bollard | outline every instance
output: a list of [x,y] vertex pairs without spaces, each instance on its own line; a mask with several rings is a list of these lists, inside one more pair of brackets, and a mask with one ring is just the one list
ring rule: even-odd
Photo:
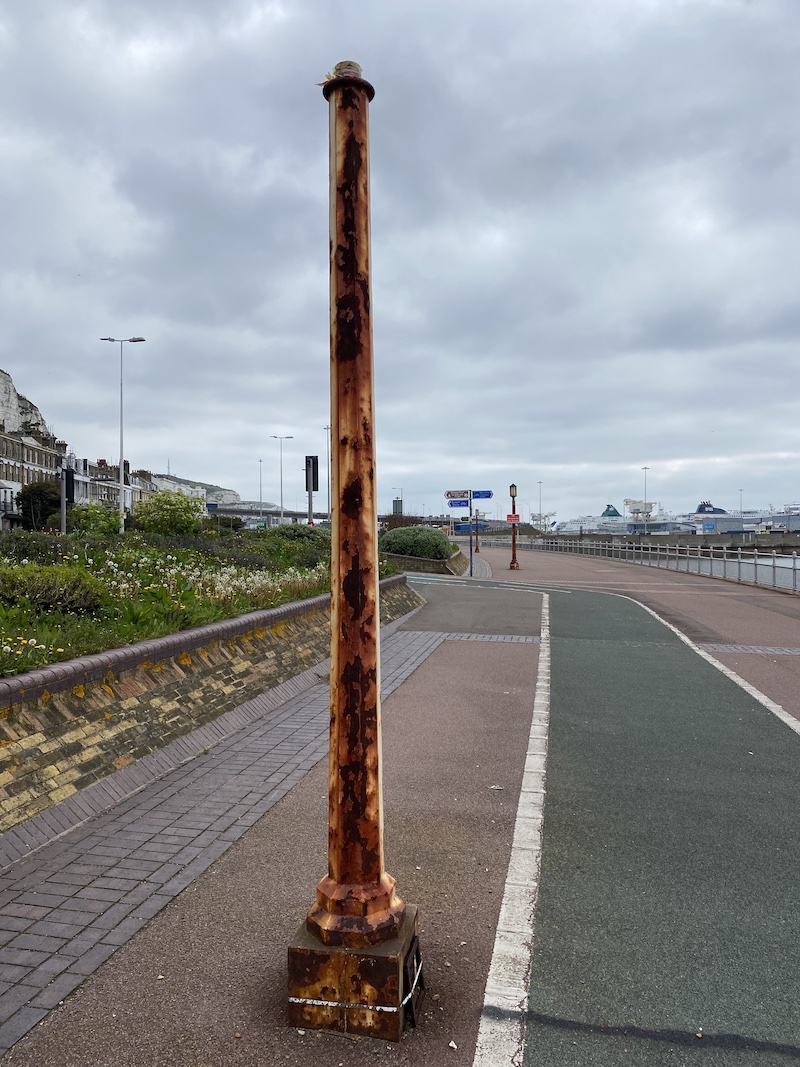
[[290,1024],[399,1040],[407,1017],[414,1023],[422,988],[417,908],[402,902],[384,865],[381,773],[378,572],[370,267],[369,148],[368,105],[375,93],[356,63],[339,63],[323,88],[330,115],[331,251],[331,414],[332,506],[330,730],[328,830],[328,875],[318,883],[315,902],[289,949],[289,1020]]

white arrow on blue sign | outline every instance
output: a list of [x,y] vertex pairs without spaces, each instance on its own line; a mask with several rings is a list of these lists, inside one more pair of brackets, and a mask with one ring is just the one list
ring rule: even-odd
[[468,500],[448,500],[448,506],[452,508],[464,508],[468,507]]
[[489,490],[485,490],[477,491],[473,490],[472,495],[473,499],[489,499],[493,497],[493,492]]

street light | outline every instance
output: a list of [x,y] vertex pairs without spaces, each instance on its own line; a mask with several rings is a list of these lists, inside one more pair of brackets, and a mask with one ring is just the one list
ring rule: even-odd
[[262,458],[259,458],[259,522],[263,521],[263,508],[262,485],[262,466],[263,462]]
[[125,525],[124,478],[124,460],[123,423],[123,347],[124,343],[137,343],[147,340],[142,337],[133,337],[126,339],[117,339],[110,337],[105,337],[100,340],[120,344],[120,415],[119,419],[120,433],[119,458],[119,497],[120,533],[124,533]]
[[[519,565],[516,554],[516,533],[517,525],[516,521],[512,521],[512,556],[509,569],[515,570],[519,569]],[[516,504],[517,488],[516,484],[512,483],[509,488],[512,505],[512,516],[516,516]]]
[[647,472],[650,468],[645,465],[642,469],[644,472],[644,534],[647,535],[647,517],[648,513],[647,508]]
[[293,435],[287,435],[283,436],[277,435],[269,435],[274,439],[278,439],[280,443],[280,520],[282,525],[283,523],[284,514],[283,497],[283,479],[282,454],[283,440],[288,439],[293,439]]
[[540,534],[542,531],[542,481],[540,480],[538,481],[539,491],[539,519],[538,523]]

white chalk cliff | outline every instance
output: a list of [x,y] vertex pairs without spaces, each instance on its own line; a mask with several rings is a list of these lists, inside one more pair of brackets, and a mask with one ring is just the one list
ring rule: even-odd
[[28,431],[48,433],[47,425],[39,409],[25,397],[18,393],[11,377],[7,372],[0,370],[0,420],[7,431]]

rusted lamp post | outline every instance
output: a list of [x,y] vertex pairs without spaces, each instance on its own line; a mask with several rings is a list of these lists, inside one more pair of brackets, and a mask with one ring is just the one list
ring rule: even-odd
[[399,1040],[407,1013],[413,1017],[421,985],[416,906],[404,904],[395,891],[395,881],[384,868],[381,772],[377,512],[375,469],[372,327],[371,321],[368,105],[375,93],[356,63],[338,63],[323,88],[330,116],[330,191],[332,554],[328,873],[317,886],[316,900],[289,949],[289,1023]]
[[478,554],[480,553],[479,544],[479,529],[480,513],[478,509],[476,509],[475,514],[475,553]]
[[[519,569],[519,564],[517,560],[516,551],[517,525],[516,520],[512,520],[512,556],[509,569],[514,570]],[[516,484],[512,483],[509,489],[512,507],[512,515],[516,517],[516,504],[517,488]]]

